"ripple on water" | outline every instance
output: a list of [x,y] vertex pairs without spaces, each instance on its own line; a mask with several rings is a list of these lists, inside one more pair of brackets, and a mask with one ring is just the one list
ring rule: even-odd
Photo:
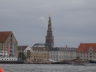
[[5,70],[5,72],[96,72],[96,66],[80,66],[66,65],[54,65],[48,64],[50,65],[45,64],[47,65],[39,64],[34,65],[36,64],[0,64],[0,67],[3,67]]

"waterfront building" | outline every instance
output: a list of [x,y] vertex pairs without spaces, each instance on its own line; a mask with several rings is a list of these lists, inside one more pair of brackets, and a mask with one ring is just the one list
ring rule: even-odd
[[63,48],[57,47],[52,48],[49,52],[51,53],[49,53],[50,59],[49,59],[52,63],[52,61],[55,62],[60,62],[64,60],[64,53]]
[[49,51],[50,53],[49,54],[50,60],[54,62],[59,62],[65,61],[69,60],[67,61],[72,60],[77,58],[77,48],[63,47],[53,47],[55,48],[51,48],[53,49]]
[[48,49],[46,45],[47,44],[43,44],[37,43],[32,46],[31,58],[31,62],[34,63],[47,63],[49,58],[49,54]]
[[64,47],[57,47],[58,49],[58,62],[61,62],[65,59],[64,54]]
[[59,52],[58,48],[51,48],[51,50],[49,50],[49,61],[52,62],[58,62],[58,50]]
[[33,52],[31,47],[27,46],[27,47],[24,51],[24,53],[26,57],[26,63],[31,63],[31,53]]
[[72,60],[77,58],[77,48],[65,47],[64,49],[63,47],[64,59],[65,60]]
[[14,32],[8,31],[3,31],[1,32],[0,33],[0,57],[17,57],[17,49],[18,43],[13,33]]
[[32,52],[32,48],[28,46],[27,46],[24,51],[24,55],[25,53],[26,57],[29,57],[31,52]]
[[81,43],[78,49],[78,54],[77,54],[79,58],[83,60],[84,61],[96,61],[96,43]]

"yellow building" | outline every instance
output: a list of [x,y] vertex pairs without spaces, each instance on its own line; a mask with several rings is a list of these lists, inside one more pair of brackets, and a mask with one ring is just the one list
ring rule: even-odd
[[45,44],[34,44],[32,48],[31,56],[30,61],[33,63],[47,63],[49,58],[49,54],[48,49]]

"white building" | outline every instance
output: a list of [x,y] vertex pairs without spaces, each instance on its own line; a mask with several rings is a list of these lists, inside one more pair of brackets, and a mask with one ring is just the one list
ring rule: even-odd
[[54,61],[55,62],[61,62],[65,60],[72,60],[77,58],[77,48],[70,48],[66,47],[68,48],[64,47],[55,47],[54,49],[53,47],[51,51],[49,51],[50,60]]
[[24,53],[26,56],[30,55],[28,54],[32,52],[32,48],[28,46],[24,49]]
[[68,48],[63,48],[64,54],[64,60],[72,60],[77,58],[77,48],[70,48],[66,47]]
[[58,62],[58,48],[51,48],[53,49],[49,50],[49,61],[54,62]]

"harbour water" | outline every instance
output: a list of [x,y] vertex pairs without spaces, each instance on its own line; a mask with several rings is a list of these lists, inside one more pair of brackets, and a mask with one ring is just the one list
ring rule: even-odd
[[4,68],[5,72],[96,72],[96,65],[90,65],[86,66],[78,65],[70,65],[60,64],[62,65],[58,64],[0,64],[0,67]]

